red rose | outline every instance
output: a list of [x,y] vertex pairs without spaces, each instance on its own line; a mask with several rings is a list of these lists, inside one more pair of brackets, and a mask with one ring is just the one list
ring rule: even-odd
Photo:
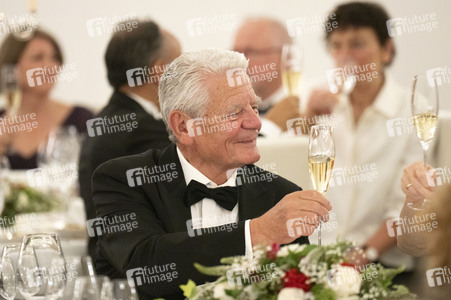
[[304,274],[299,272],[296,268],[289,270],[285,275],[283,279],[283,283],[284,287],[288,287],[299,288],[305,291],[305,292],[309,292],[311,288],[312,283],[306,283],[311,279]]
[[273,243],[271,249],[272,250],[267,251],[266,255],[268,256],[266,257],[272,260],[275,260],[277,258],[277,254],[280,248],[280,245],[278,244]]

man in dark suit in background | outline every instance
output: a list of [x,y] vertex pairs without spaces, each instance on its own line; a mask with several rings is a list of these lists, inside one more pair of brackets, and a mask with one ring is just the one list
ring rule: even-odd
[[93,174],[93,197],[98,217],[88,224],[88,231],[99,236],[96,272],[115,278],[127,278],[135,282],[141,299],[160,297],[167,299],[184,299],[178,286],[191,279],[200,284],[213,278],[198,273],[192,264],[218,265],[220,258],[237,255],[253,256],[253,246],[264,244],[308,243],[306,236],[310,235],[318,225],[320,219],[327,220],[331,207],[327,199],[317,191],[302,191],[300,187],[274,174],[260,169],[253,165],[260,157],[255,142],[261,125],[258,113],[260,98],[256,96],[246,73],[247,61],[243,55],[236,52],[219,50],[206,50],[197,52],[186,53],[175,59],[163,76],[158,89],[163,118],[173,144],[162,151],[150,150],[140,154],[114,159],[102,164]]
[[[120,31],[115,33],[111,39],[106,50],[105,59],[109,83],[115,89],[108,103],[95,118],[87,122],[88,136],[82,146],[79,169],[80,192],[85,204],[87,219],[95,218],[95,211],[92,200],[91,179],[94,171],[101,163],[114,158],[139,153],[152,148],[160,149],[170,144],[164,123],[162,120],[158,102],[158,83],[165,67],[175,58],[181,54],[180,44],[172,34],[159,28],[153,21],[138,21],[137,26],[131,31]],[[96,237],[91,237],[89,241],[89,254],[95,259],[96,254],[95,249]]]

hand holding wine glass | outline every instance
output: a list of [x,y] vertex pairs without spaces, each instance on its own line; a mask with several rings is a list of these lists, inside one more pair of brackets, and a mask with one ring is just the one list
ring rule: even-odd
[[[309,165],[309,169],[313,185],[315,190],[323,194],[327,191],[331,177],[335,158],[335,142],[332,127],[327,125],[316,125],[311,127],[310,133],[308,159]],[[321,222],[320,222],[318,234],[318,245],[321,245]]]
[[[424,166],[426,169],[427,157],[427,152],[429,149],[436,130],[438,119],[438,86],[435,78],[429,78],[424,75],[416,75],[413,80],[411,104],[413,123],[416,134],[421,144],[423,151],[423,158]],[[422,210],[427,203],[426,198],[420,205],[411,202],[407,204],[408,207],[415,210]],[[410,187],[411,183],[406,185],[407,190]]]

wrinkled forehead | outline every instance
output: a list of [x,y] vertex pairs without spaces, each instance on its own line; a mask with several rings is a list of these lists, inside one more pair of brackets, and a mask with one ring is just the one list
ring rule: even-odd
[[248,76],[245,74],[241,77],[241,81],[235,78],[233,82],[230,77],[225,74],[224,75],[216,76],[209,78],[206,82],[206,86],[209,92],[210,100],[206,108],[206,112],[217,113],[230,113],[231,109],[246,105],[257,101],[256,97]]

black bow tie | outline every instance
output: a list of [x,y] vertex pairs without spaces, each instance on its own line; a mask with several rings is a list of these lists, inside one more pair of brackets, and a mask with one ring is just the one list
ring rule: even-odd
[[238,191],[236,187],[227,187],[209,188],[205,185],[198,182],[194,180],[191,180],[187,187],[185,198],[185,202],[188,207],[206,198],[212,199],[220,206],[227,210],[232,211],[238,201]]

